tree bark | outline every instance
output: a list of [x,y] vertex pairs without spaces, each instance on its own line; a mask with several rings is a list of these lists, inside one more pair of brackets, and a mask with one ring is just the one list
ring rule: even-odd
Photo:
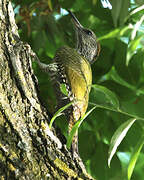
[[55,129],[50,130],[48,125],[49,119],[46,109],[41,105],[38,97],[37,88],[38,83],[32,69],[31,58],[31,49],[29,45],[25,44],[20,40],[15,22],[13,9],[10,0],[2,0],[0,3],[0,28],[1,26],[0,35],[0,175],[1,179],[73,179],[94,179],[89,175],[87,173],[80,158],[74,159],[72,158],[72,154],[66,149],[65,144],[62,143],[56,135]]

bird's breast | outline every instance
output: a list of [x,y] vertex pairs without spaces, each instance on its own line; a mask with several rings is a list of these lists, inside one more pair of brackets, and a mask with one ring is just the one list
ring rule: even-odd
[[87,59],[82,59],[80,64],[78,72],[76,67],[76,69],[72,67],[66,67],[66,72],[68,80],[71,90],[74,102],[74,109],[75,119],[78,119],[85,114],[88,104],[89,97],[89,93],[91,88],[92,80],[92,73],[91,68],[89,64],[86,60]]

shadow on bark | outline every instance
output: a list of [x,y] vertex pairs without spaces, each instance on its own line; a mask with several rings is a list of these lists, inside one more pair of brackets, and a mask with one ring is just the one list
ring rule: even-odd
[[38,83],[32,69],[31,56],[31,50],[30,46],[21,42],[18,34],[18,30],[15,22],[13,9],[11,3],[7,0],[0,1],[0,25],[1,29],[0,38],[0,135],[0,177],[3,179],[94,179],[89,175],[87,173],[80,158],[73,160],[71,153],[66,149],[65,145],[60,141],[56,135],[55,129],[50,130],[48,126],[49,118],[46,109],[42,106],[38,97],[37,88]]

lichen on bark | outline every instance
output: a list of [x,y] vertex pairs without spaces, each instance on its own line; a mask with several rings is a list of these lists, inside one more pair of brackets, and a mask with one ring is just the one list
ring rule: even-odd
[[18,29],[15,22],[13,9],[10,0],[0,1],[0,25],[1,29],[0,38],[0,136],[0,177],[3,179],[71,179],[92,179],[90,175],[87,174],[80,158],[73,160],[71,154],[58,138],[54,129],[50,130],[48,125],[49,119],[46,109],[40,103],[37,90],[38,83],[32,69],[30,50],[31,50],[30,46],[22,42],[18,34]]

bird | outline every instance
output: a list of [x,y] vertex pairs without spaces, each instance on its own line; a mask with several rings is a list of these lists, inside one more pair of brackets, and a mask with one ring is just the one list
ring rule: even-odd
[[[66,110],[65,109],[65,114],[68,120],[68,132],[70,133],[72,129],[75,124],[86,112],[88,105],[89,98],[89,94],[91,89],[92,81],[92,73],[91,66],[96,60],[99,55],[100,51],[100,45],[94,32],[93,31],[82,26],[72,11],[68,10],[70,16],[75,30],[76,38],[76,47],[72,48],[66,45],[62,46],[57,50],[52,63],[48,64],[42,63],[37,57],[38,66],[44,71],[49,73],[52,81],[56,96],[57,102],[57,110],[72,101],[72,105]],[[79,154],[78,149],[78,130],[74,136],[72,140],[71,150],[74,156]],[[61,90],[62,83],[65,87],[68,94],[64,94]]]

